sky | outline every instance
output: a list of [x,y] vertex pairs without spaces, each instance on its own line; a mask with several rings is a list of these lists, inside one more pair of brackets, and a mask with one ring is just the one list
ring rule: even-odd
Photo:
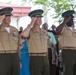
[[[20,18],[20,20],[19,20],[19,28],[22,24],[23,28],[26,28],[28,24],[30,23],[31,19],[28,16],[25,17],[25,16],[21,18]],[[55,24],[57,26],[59,25],[57,23],[55,24],[55,20],[51,18],[51,16],[50,16],[53,13],[54,13],[53,10],[48,12],[47,19],[48,19],[48,27],[50,29],[52,25]],[[21,0],[12,0],[12,4],[17,4],[17,5],[21,5]],[[39,7],[39,6],[32,6],[32,9],[31,10],[37,9],[38,8],[38,9],[42,7]],[[11,0],[0,0],[0,2],[8,2],[11,1]],[[26,6],[30,6],[30,4],[26,4]],[[42,23],[44,23],[44,21],[42,17]],[[28,20],[27,20],[28,19]],[[26,22],[27,21],[27,22]]]

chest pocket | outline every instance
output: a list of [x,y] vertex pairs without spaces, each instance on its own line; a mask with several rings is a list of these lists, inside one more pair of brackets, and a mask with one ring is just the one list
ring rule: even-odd
[[8,41],[9,39],[8,35],[9,37],[9,34],[5,32],[2,32],[1,35],[1,39],[4,43],[4,41]]
[[48,32],[42,32],[41,34],[41,38],[47,40],[49,37],[50,36],[46,33]]
[[76,35],[74,33],[73,30],[69,29],[71,28],[65,27],[64,26],[62,34],[63,36],[72,37]]
[[18,38],[19,37],[13,36],[11,33],[9,37],[10,39],[11,40],[12,40],[16,42],[17,40],[18,42]]
[[[71,36],[69,37],[73,36],[73,31],[72,33],[69,29],[67,33],[66,31],[66,36]],[[68,35],[68,33],[69,33],[69,34]]]
[[14,37],[13,35],[6,32],[1,32],[1,35],[0,40],[4,43],[5,41],[5,43],[7,42],[10,43],[8,42],[17,43],[18,39],[18,37]]
[[49,37],[48,36],[46,32],[42,34],[41,35],[41,39],[42,45],[45,45],[45,47],[48,42]]

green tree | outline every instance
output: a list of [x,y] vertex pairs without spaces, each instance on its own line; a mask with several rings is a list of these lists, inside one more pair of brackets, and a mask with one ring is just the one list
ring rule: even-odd
[[54,19],[55,17],[55,19],[58,18],[59,18],[58,22],[59,22],[63,19],[61,19],[61,15],[64,11],[72,9],[70,10],[73,10],[74,9],[76,5],[75,4],[75,0],[22,0],[23,3],[28,2],[30,2],[35,5],[42,5],[43,7],[44,12],[45,11],[44,15],[46,16],[48,14],[49,10],[54,9],[54,11],[55,13],[51,15],[50,16]]
[[55,18],[59,18],[59,22],[61,22],[62,19],[61,18],[62,13],[67,10],[74,10],[75,6],[76,5],[72,2],[76,2],[74,0],[70,1],[72,0],[52,0],[50,6],[51,7],[54,9],[55,14],[52,14],[52,17]]

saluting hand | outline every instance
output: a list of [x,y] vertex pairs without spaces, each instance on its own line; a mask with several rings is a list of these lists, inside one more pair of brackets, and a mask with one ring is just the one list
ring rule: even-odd
[[35,23],[37,18],[36,17],[32,17],[32,19],[30,23],[27,27],[28,28],[25,28],[23,32],[22,31],[21,36],[28,38],[29,36],[30,29],[34,26]]
[[65,25],[71,18],[71,16],[66,18],[64,20]]
[[31,21],[30,26],[34,26],[34,25],[36,21],[37,17],[32,17]]

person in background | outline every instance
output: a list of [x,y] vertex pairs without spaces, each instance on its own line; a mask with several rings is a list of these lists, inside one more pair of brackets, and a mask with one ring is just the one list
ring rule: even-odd
[[58,44],[59,44],[58,40],[59,36],[56,31],[56,26],[54,24],[50,27],[52,28],[47,31],[50,32],[54,34],[57,44],[56,42],[56,49],[58,57],[58,65],[56,67],[56,75],[59,75],[60,69],[61,71],[60,62],[61,62],[60,58],[60,54]]
[[74,16],[72,15],[76,12],[73,10],[69,10],[65,11],[63,14],[62,12],[62,17],[64,17],[64,21],[58,26],[56,30],[59,35],[60,33],[59,42],[59,49],[63,52],[61,53],[62,59],[62,63],[63,71],[63,75],[76,75],[76,69],[75,71],[76,67],[76,35],[75,31],[76,31],[74,27],[74,21],[73,20]]
[[[22,44],[20,48],[20,61],[21,59],[20,66],[20,75],[30,75],[29,65],[30,57],[28,51],[28,47],[27,40],[25,39],[23,39],[22,43],[20,44]],[[23,46],[23,47],[22,48],[22,46]]]
[[45,30],[41,28],[40,27],[42,23],[42,18],[43,10],[41,9],[36,9],[38,10],[34,10],[29,13],[28,16],[31,17],[31,21],[29,25],[28,25],[26,29],[25,28],[21,35],[24,37],[26,37],[28,42],[28,47],[30,55],[30,74],[33,75],[49,75],[49,61],[47,55],[47,51],[49,50],[47,50],[49,43],[49,38],[46,30]]
[[[29,64],[30,58],[29,54],[28,49],[27,39],[22,37],[21,37],[19,41],[20,46],[19,47],[19,51],[20,63],[20,75],[30,75]],[[22,26],[21,28],[20,26],[20,32],[19,30],[20,37],[23,30]]]
[[23,28],[24,27],[20,26],[19,34],[21,34],[23,30]]
[[[19,75],[20,65],[19,66],[20,61],[18,55],[18,49],[17,51],[18,45],[18,41],[19,39],[18,38],[13,36],[13,32],[14,33],[18,34],[18,31],[15,27],[11,26],[10,27],[11,17],[12,13],[10,13],[14,10],[10,7],[6,7],[2,9],[2,14],[6,15],[5,16],[2,21],[0,27],[0,75]],[[1,12],[1,8],[0,10]]]
[[[48,49],[48,55],[50,67],[50,75],[56,75],[56,64],[57,66],[56,59],[56,53],[55,55],[56,51],[56,42],[57,44],[55,37],[52,32],[48,32],[48,35],[50,38],[51,45]],[[48,24],[46,23],[45,22],[42,26],[42,28],[46,30],[47,32],[48,30]]]
[[52,30],[49,29],[48,31],[52,32],[55,36],[57,34],[56,31],[56,27],[57,26],[53,25],[51,26]]

